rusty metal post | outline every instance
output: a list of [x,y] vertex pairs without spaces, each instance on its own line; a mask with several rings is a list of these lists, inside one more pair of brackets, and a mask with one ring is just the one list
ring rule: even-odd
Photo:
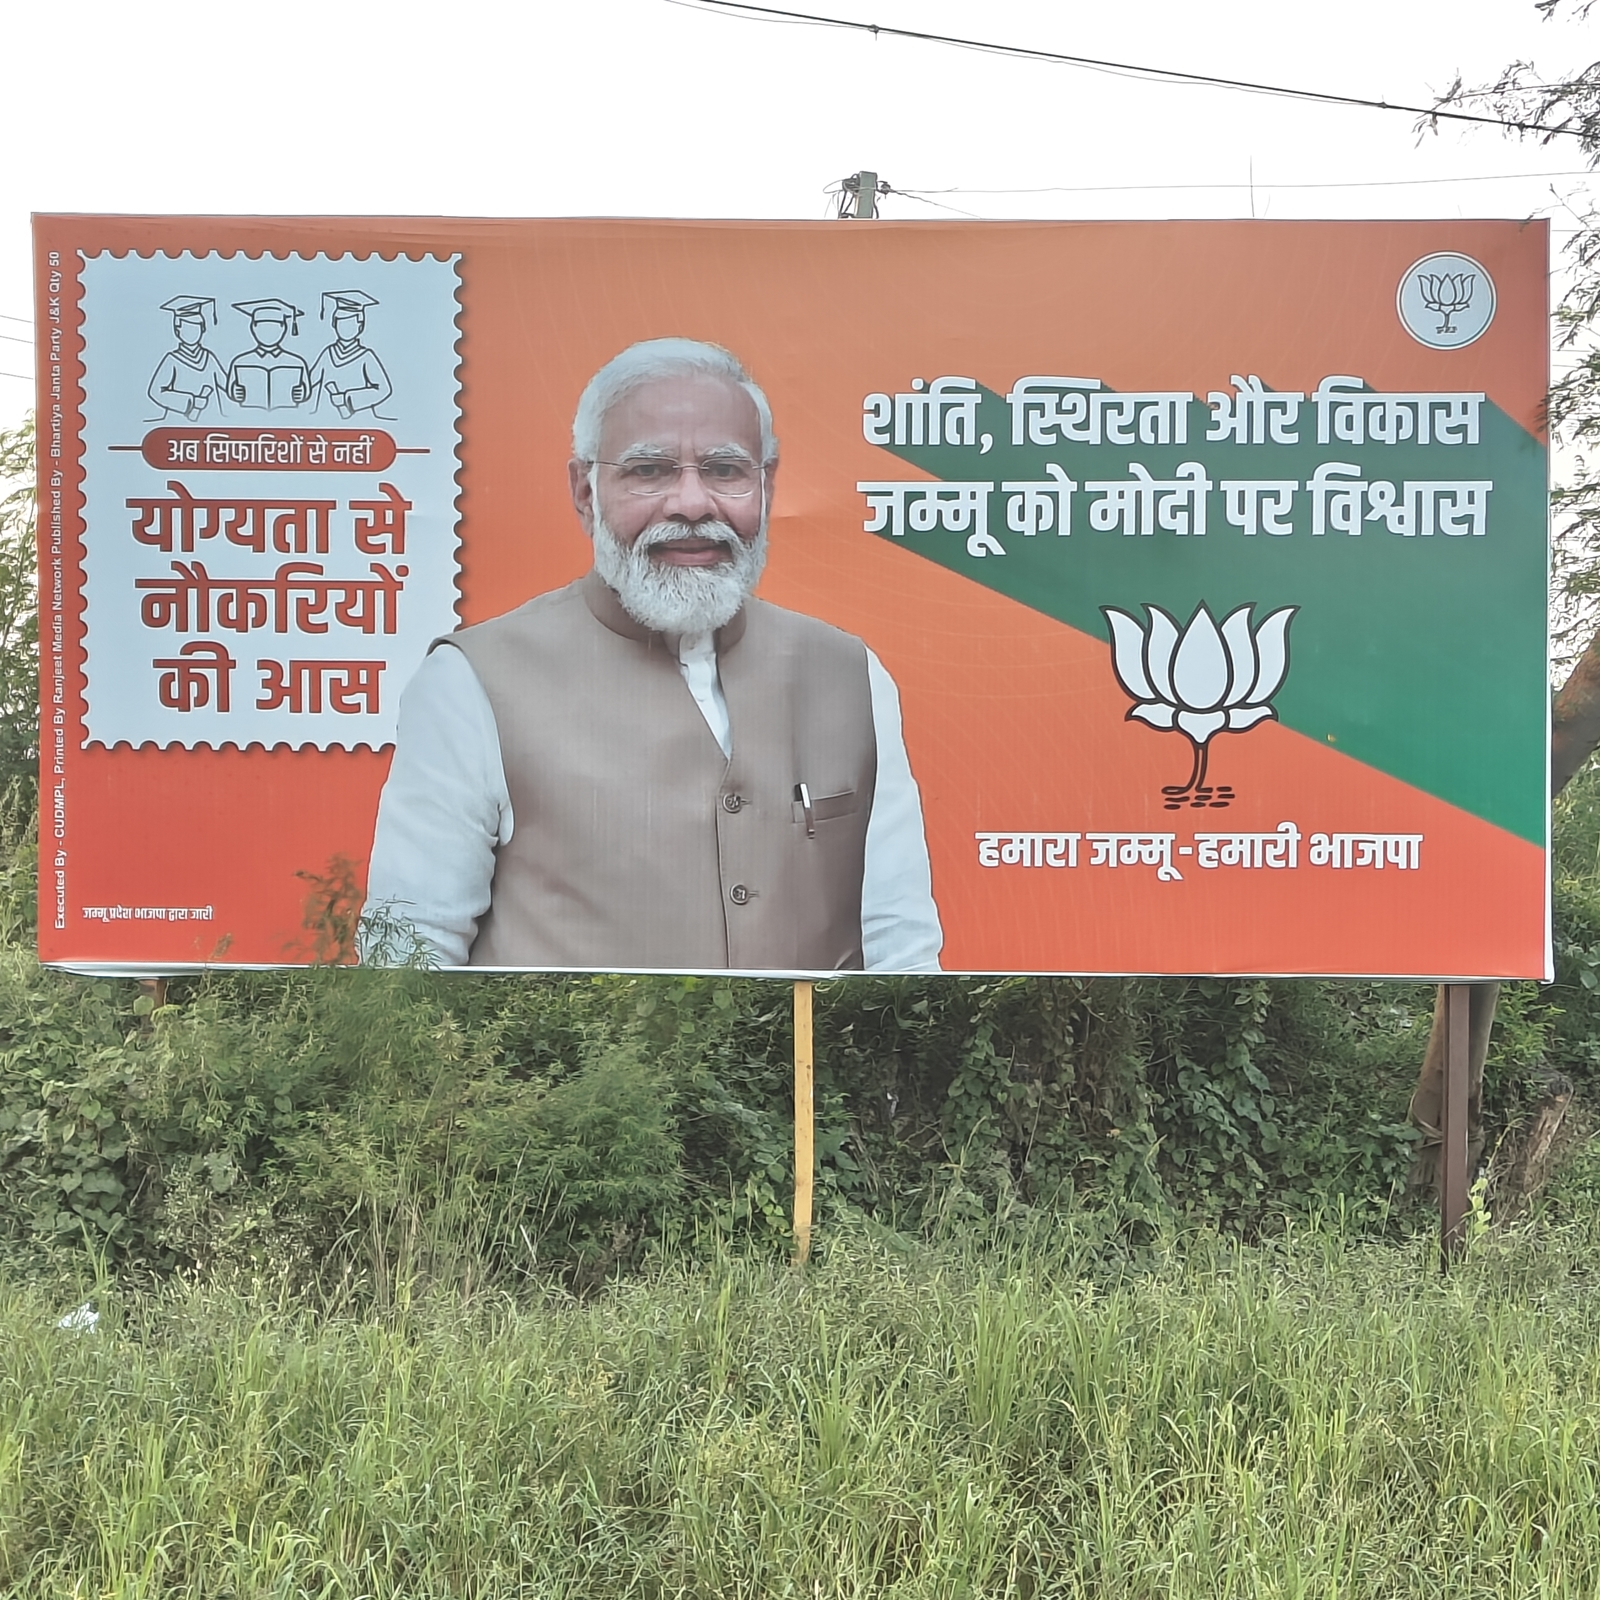
[[1445,1055],[1442,1104],[1439,1191],[1441,1214],[1441,1265],[1447,1268],[1465,1246],[1469,1185],[1468,1160],[1468,1121],[1471,985],[1449,984],[1445,999]]

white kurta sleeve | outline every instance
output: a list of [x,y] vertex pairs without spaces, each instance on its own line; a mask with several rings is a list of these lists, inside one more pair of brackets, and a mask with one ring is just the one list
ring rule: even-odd
[[370,865],[365,917],[408,923],[442,966],[465,966],[480,918],[488,908],[497,847],[511,838],[512,815],[493,712],[483,688],[461,650],[443,644],[428,656],[402,695],[394,757],[381,795]]
[[898,972],[938,971],[943,935],[931,887],[931,873],[919,793],[905,749],[897,687],[874,653],[868,650],[869,685],[877,751],[876,789],[866,836],[862,896],[863,962],[867,970]]

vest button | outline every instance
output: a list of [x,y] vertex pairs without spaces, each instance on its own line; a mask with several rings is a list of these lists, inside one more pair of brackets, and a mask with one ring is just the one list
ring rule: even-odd
[[722,801],[723,809],[729,813],[736,813],[741,810],[743,803],[742,796],[736,793],[723,794]]
[[744,884],[735,884],[729,891],[729,898],[735,905],[744,905],[750,900],[750,890]]

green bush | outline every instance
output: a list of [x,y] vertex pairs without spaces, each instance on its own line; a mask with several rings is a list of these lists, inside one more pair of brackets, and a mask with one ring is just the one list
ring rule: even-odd
[[828,1085],[840,1091],[854,1120],[853,1147],[874,1181],[850,1186],[882,1204],[893,1191],[926,1198],[929,1182],[959,1189],[966,1208],[1057,1206],[1076,1194],[1159,1213],[1170,1206],[1249,1223],[1272,1213],[1305,1211],[1339,1196],[1387,1199],[1406,1171],[1413,1134],[1403,1119],[1432,997],[1418,986],[1201,980],[1023,979],[846,981],[827,999]]
[[678,1199],[683,1177],[672,1095],[639,1049],[600,1043],[531,1073],[497,1047],[495,1018],[463,1029],[442,983],[417,974],[318,970],[278,978],[234,977],[174,986],[175,1002],[149,1013],[123,984],[40,972],[14,949],[0,961],[0,1001],[11,1021],[0,1050],[0,1159],[13,1235],[85,1239],[96,1248],[161,1267],[259,1263],[277,1252],[385,1279],[398,1261],[409,1271],[453,1270],[467,1244],[493,1266],[523,1259],[589,1280],[636,1249]]
[[31,417],[18,428],[0,431],[0,792],[15,788],[29,803],[36,792],[38,729],[38,618],[35,545],[34,430]]

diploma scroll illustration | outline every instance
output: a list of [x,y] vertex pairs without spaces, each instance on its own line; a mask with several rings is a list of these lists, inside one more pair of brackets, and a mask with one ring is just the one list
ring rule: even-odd
[[1206,785],[1210,739],[1219,732],[1243,732],[1278,715],[1270,702],[1285,680],[1289,666],[1288,629],[1299,606],[1278,608],[1252,629],[1253,602],[1235,608],[1219,626],[1203,601],[1183,628],[1164,608],[1146,603],[1147,624],[1117,607],[1101,607],[1111,633],[1112,662],[1117,681],[1134,702],[1127,715],[1153,728],[1184,734],[1192,748],[1192,768],[1185,784],[1162,786],[1166,809],[1228,806],[1234,796],[1231,787]]

